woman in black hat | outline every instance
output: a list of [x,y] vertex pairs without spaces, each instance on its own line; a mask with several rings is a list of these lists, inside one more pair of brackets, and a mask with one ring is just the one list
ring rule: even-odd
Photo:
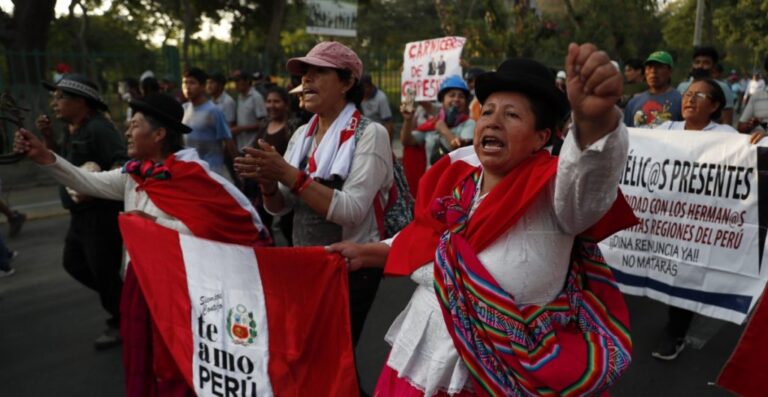
[[[543,65],[528,59],[508,59],[494,72],[478,75],[475,92],[483,107],[474,134],[473,146],[456,150],[433,166],[421,180],[414,221],[390,242],[364,244],[338,243],[329,248],[347,257],[351,268],[385,266],[386,275],[409,275],[418,285],[410,302],[391,327],[385,339],[393,346],[377,385],[376,396],[487,395],[598,395],[625,370],[629,362],[628,315],[620,293],[596,252],[596,245],[583,245],[577,237],[586,234],[597,241],[637,221],[616,189],[627,154],[628,138],[615,102],[621,94],[622,79],[605,54],[590,44],[569,46],[566,61],[568,72],[568,97],[555,87],[553,74]],[[552,137],[556,126],[571,111],[574,122],[558,160],[544,149]],[[606,284],[587,283],[597,268]]]
[[[190,128],[182,123],[183,109],[175,99],[165,94],[152,94],[141,100],[132,100],[129,104],[134,112],[125,134],[128,145],[128,155],[132,158],[122,169],[93,173],[83,171],[52,152],[30,132],[23,129],[16,132],[15,150],[26,155],[61,183],[91,196],[124,201],[126,212],[150,219],[163,226],[185,233],[212,240],[245,245],[268,245],[271,240],[256,211],[245,196],[233,185],[210,170],[207,163],[200,160],[195,149],[182,149],[182,135],[190,132]],[[152,348],[152,342],[161,340],[149,323],[151,317],[133,269],[128,266],[120,306],[127,396],[190,395],[194,394],[175,368],[158,368],[164,363],[173,363],[171,358],[157,358],[169,349]]]

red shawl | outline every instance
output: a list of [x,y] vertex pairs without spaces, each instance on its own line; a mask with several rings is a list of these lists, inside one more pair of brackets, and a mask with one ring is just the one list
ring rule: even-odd
[[[472,164],[458,157],[471,149],[458,150],[443,158],[428,170],[420,182],[415,207],[415,219],[410,225],[403,229],[394,241],[385,268],[385,274],[395,276],[406,276],[425,264],[434,260],[438,240],[446,226],[432,217],[431,204],[436,199],[450,195],[453,189],[473,172],[479,164]],[[477,252],[481,252],[515,224],[556,174],[558,158],[542,150],[524,161],[510,172],[484,199],[469,221],[465,235],[471,247]],[[595,241],[599,241],[622,229],[632,226],[638,222],[620,191],[613,206],[596,224],[582,234]]]
[[169,179],[145,178],[134,174],[130,174],[137,184],[137,190],[144,190],[156,206],[166,213],[184,223],[194,236],[217,241],[245,245],[268,245],[270,241],[265,228],[258,220],[258,216],[247,198],[240,193],[235,186],[227,182],[221,177],[208,170],[196,159],[187,160],[178,158],[172,154],[163,163],[171,175]]

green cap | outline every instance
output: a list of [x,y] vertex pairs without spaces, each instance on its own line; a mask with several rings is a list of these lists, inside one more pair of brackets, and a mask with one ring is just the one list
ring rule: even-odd
[[671,68],[674,62],[672,56],[668,52],[662,51],[656,51],[649,55],[649,56],[644,63],[644,65],[650,62],[655,62],[667,65]]

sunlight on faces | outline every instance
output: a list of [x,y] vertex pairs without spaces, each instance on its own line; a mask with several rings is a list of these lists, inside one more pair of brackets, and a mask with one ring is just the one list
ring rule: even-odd
[[136,112],[132,117],[126,130],[125,135],[127,143],[127,153],[129,157],[139,159],[150,159],[161,152],[162,141],[165,137],[164,128],[159,128],[153,129],[151,125],[145,118],[141,112]]
[[352,88],[353,80],[347,81],[342,81],[339,77],[335,69],[331,68],[319,67],[307,65],[306,70],[302,75],[302,82],[305,107],[307,111],[320,115],[339,106],[340,103],[346,103],[345,92]]
[[279,94],[275,92],[270,92],[267,96],[265,104],[268,116],[270,120],[281,120],[285,118],[286,113],[287,109],[287,105]]
[[199,97],[199,96],[204,94],[205,89],[204,85],[199,82],[196,78],[192,77],[184,77],[182,83],[182,89],[185,97],[193,101]]
[[467,112],[467,99],[464,91],[457,89],[450,89],[443,95],[443,99],[442,103],[444,108],[455,107],[465,113]]
[[208,79],[206,83],[206,93],[211,96],[217,97],[222,94],[224,89],[224,85],[212,79]]
[[550,129],[536,130],[536,117],[526,95],[514,92],[497,92],[490,95],[484,103],[476,126],[473,143],[474,148],[485,171],[497,176],[504,176],[533,153],[543,148],[548,141],[551,134]]
[[719,108],[719,103],[713,100],[712,91],[711,87],[707,83],[700,81],[696,81],[691,84],[684,94],[682,104],[683,104],[682,115],[685,120],[710,120],[712,114]]

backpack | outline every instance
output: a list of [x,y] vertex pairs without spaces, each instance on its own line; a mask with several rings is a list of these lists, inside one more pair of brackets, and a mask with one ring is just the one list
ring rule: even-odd
[[[389,190],[386,206],[382,207],[379,195],[374,198],[374,207],[376,220],[379,231],[380,237],[384,239],[392,237],[410,223],[413,219],[414,203],[414,199],[410,191],[401,161],[392,152],[393,178],[393,183]],[[355,143],[357,144],[364,131],[372,121],[368,118],[362,117],[355,131]]]

